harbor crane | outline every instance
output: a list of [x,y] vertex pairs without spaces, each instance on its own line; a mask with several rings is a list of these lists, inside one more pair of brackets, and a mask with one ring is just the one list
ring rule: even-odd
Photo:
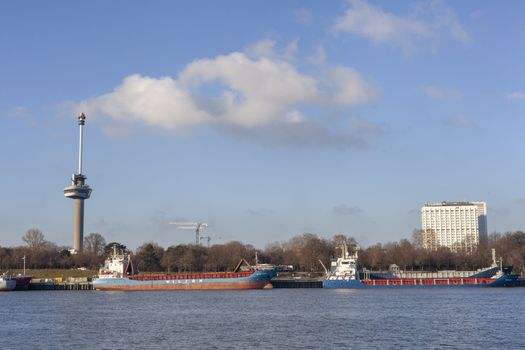
[[195,243],[196,245],[200,245],[201,237],[201,230],[208,228],[208,224],[203,222],[199,223],[193,222],[171,222],[168,224],[171,224],[176,225],[178,229],[191,229],[195,230],[196,235],[196,239]]

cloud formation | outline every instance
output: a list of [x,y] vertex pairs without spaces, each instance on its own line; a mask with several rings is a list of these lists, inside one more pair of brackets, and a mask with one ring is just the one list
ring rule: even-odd
[[328,110],[368,103],[376,98],[378,92],[353,67],[339,66],[319,70],[316,74],[307,74],[301,71],[288,60],[296,49],[296,43],[289,44],[282,54],[275,54],[273,41],[264,40],[250,48],[249,53],[235,52],[210,59],[201,59],[191,62],[175,77],[154,78],[137,74],[126,77],[112,92],[84,100],[79,104],[78,109],[98,117],[105,116],[116,122],[138,122],[157,127],[173,130],[201,125],[211,125],[220,130],[239,137],[285,146],[339,147],[343,148],[362,147],[368,144],[367,137],[378,133],[382,127],[355,118],[349,119],[349,130],[335,132],[333,127],[323,122],[323,115],[319,116],[319,109],[324,113]]
[[415,15],[425,21],[433,33],[443,32],[447,33],[456,40],[462,43],[468,43],[471,39],[470,35],[461,23],[460,19],[453,9],[446,4],[444,0],[433,0],[419,3],[415,7]]
[[470,41],[470,36],[463,27],[454,11],[443,2],[438,0],[416,6],[413,14],[404,16],[386,12],[382,8],[370,4],[362,0],[348,0],[350,7],[343,16],[337,19],[333,27],[333,31],[352,33],[366,38],[377,44],[386,44],[401,48],[407,52],[412,52],[421,40],[435,39],[439,33],[445,31],[457,40],[464,43]]
[[322,46],[318,46],[315,52],[311,55],[306,58],[306,62],[313,65],[323,65],[325,62],[327,57],[326,52]]

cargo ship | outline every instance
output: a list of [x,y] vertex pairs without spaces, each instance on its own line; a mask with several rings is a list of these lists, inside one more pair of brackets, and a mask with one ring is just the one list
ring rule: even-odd
[[275,269],[270,266],[250,266],[243,258],[232,272],[212,272],[188,274],[139,274],[136,266],[133,262],[130,254],[117,254],[115,250],[112,255],[106,259],[104,266],[100,269],[98,278],[93,278],[93,287],[97,290],[108,291],[112,290],[121,291],[179,290],[232,290],[255,289],[271,288],[270,279],[275,276]]
[[326,276],[323,282],[323,288],[333,289],[350,288],[354,289],[361,288],[392,287],[458,287],[462,286],[467,287],[490,287],[513,286],[517,285],[518,275],[511,275],[511,269],[500,269],[493,277],[477,277],[476,275],[469,277],[438,277],[402,278],[360,279],[357,269],[357,265],[358,255],[357,250],[352,254],[350,254],[346,245],[343,245],[341,257],[331,260],[330,270],[326,272]]

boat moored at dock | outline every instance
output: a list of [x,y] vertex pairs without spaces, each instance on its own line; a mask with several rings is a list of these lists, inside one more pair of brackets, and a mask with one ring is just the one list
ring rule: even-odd
[[488,278],[480,277],[450,278],[440,278],[436,277],[428,278],[394,278],[372,279],[358,279],[357,266],[358,254],[357,250],[350,254],[346,245],[343,245],[341,257],[331,260],[330,270],[323,281],[323,288],[333,289],[348,288],[401,287],[450,287],[459,286],[470,287],[493,287],[514,286],[518,285],[518,275],[511,275],[511,269],[502,269],[492,277]]
[[93,289],[100,290],[143,291],[154,290],[231,290],[271,288],[270,279],[275,276],[275,269],[268,268],[268,265],[261,269],[256,266],[249,266],[244,259],[239,263],[233,272],[213,272],[186,274],[139,274],[129,254],[118,254],[114,251],[113,255],[106,259],[104,267],[100,269],[98,278],[93,279]]

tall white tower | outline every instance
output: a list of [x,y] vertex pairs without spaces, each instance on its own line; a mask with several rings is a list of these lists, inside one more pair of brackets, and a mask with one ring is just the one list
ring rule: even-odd
[[83,139],[83,127],[85,123],[86,116],[82,113],[78,116],[79,134],[79,149],[78,172],[77,174],[73,174],[71,180],[71,185],[64,188],[64,195],[68,198],[74,199],[74,233],[73,248],[74,252],[81,252],[83,247],[83,237],[84,215],[84,200],[89,198],[92,190],[85,182],[87,178],[82,172]]

